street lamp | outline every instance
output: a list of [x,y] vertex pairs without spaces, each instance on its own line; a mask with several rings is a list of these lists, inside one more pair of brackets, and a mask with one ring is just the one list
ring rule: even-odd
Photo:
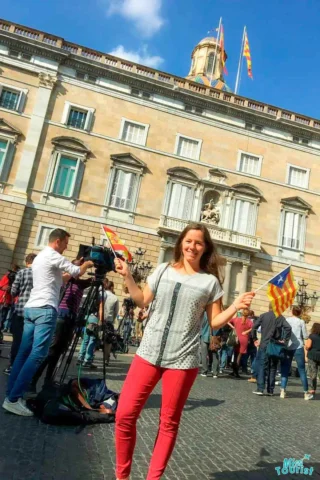
[[134,279],[137,283],[145,282],[150,272],[153,267],[149,260],[147,263],[144,259],[144,257],[146,250],[140,247],[134,252],[134,256],[131,262],[128,262],[129,268],[132,275]]
[[314,311],[315,306],[317,301],[319,297],[315,291],[311,294],[307,293],[306,288],[308,285],[303,278],[302,280],[298,282],[299,288],[299,289],[296,295],[296,298],[298,306],[305,312],[310,311],[308,310]]

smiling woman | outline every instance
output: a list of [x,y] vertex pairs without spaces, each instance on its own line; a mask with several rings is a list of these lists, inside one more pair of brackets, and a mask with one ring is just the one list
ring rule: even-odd
[[237,298],[231,306],[222,312],[222,300],[223,292],[218,270],[219,258],[207,228],[201,224],[190,224],[180,235],[176,243],[173,263],[159,265],[149,278],[143,293],[135,283],[126,264],[118,258],[115,262],[117,270],[124,278],[132,299],[140,308],[151,304],[149,312],[149,320],[144,331],[144,335],[123,387],[117,412],[116,425],[117,480],[124,480],[129,478],[136,437],[136,425],[137,419],[144,405],[155,386],[162,378],[162,402],[159,430],[152,457],[147,480],[161,479],[174,447],[178,431],[182,411],[198,372],[199,360],[199,337],[203,316],[206,311],[210,327],[216,329],[226,324],[238,309],[250,306],[254,293],[246,293]]

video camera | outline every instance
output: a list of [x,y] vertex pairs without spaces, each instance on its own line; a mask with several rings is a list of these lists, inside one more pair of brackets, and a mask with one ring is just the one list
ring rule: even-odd
[[91,260],[94,264],[96,277],[102,277],[107,273],[111,271],[115,271],[114,256],[110,248],[105,247],[100,245],[86,245],[80,244],[78,253],[77,257],[78,259],[82,258],[86,261]]

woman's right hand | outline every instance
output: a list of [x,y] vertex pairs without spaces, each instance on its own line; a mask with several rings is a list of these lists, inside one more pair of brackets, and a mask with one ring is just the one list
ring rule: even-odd
[[114,262],[115,266],[116,272],[123,276],[125,278],[129,276],[130,271],[126,262],[125,262],[119,258],[115,258]]
[[255,294],[254,292],[247,292],[242,294],[235,299],[233,303],[234,305],[238,310],[250,307],[252,301]]

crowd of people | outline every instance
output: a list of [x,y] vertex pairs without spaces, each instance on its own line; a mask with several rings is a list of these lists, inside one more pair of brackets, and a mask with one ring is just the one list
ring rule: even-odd
[[[305,400],[313,399],[316,391],[317,383],[317,378],[320,373],[320,323],[313,323],[310,335],[308,334],[305,321],[301,319],[302,309],[296,305],[292,307],[291,316],[286,318],[282,316],[276,317],[270,304],[270,311],[256,318],[253,311],[245,308],[225,326],[218,330],[210,330],[206,316],[204,315],[200,339],[201,371],[201,376],[217,378],[231,370],[229,375],[240,379],[239,371],[245,374],[251,374],[248,382],[256,384],[258,388],[252,393],[259,395],[273,396],[276,383],[280,384],[280,399],[288,398],[287,387],[289,378],[292,373],[292,367],[293,359],[296,363],[296,369],[301,381]],[[271,356],[268,352],[268,346],[270,342],[276,342],[284,345],[285,349],[282,356]],[[276,382],[276,375],[280,376],[280,381]],[[309,388],[307,371],[310,379],[310,388]]]
[[[222,302],[223,292],[220,274],[221,259],[206,227],[202,224],[189,224],[178,237],[172,262],[159,265],[148,279],[143,291],[136,283],[126,262],[119,258],[115,259],[115,271],[123,277],[126,290],[121,314],[113,282],[105,280],[104,293],[98,296],[89,313],[77,362],[83,368],[94,369],[94,354],[99,338],[99,324],[107,324],[112,332],[117,319],[127,342],[133,333],[139,346],[123,386],[116,416],[116,480],[128,480],[135,446],[137,420],[149,396],[157,383],[162,379],[162,401],[159,428],[152,456],[147,480],[156,480],[161,478],[174,448],[184,405],[197,376],[201,357],[201,375],[217,379],[228,367],[230,376],[236,379],[250,368],[251,377],[248,381],[256,384],[255,395],[274,395],[277,370],[281,372],[280,398],[286,398],[288,380],[294,359],[297,364],[305,400],[311,400],[315,395],[320,367],[320,324],[315,322],[309,336],[299,307],[293,307],[291,317],[275,316],[270,305],[270,311],[256,318],[251,308],[254,292],[247,292],[234,299],[232,304],[224,308]],[[91,285],[91,279],[80,279],[94,263],[82,259],[71,262],[62,255],[68,244],[70,235],[62,229],[55,229],[50,233],[48,246],[37,255],[31,254],[26,257],[26,268],[18,270],[17,266],[9,271],[0,282],[0,309],[1,331],[10,317],[13,339],[9,366],[4,370],[9,376],[6,397],[2,405],[5,410],[21,416],[33,416],[27,405],[23,397],[29,388],[36,390],[39,379],[45,371],[45,383],[52,382],[60,357],[66,352],[74,334],[75,323],[87,288]],[[112,344],[106,341],[102,346],[107,364],[110,359]],[[279,356],[270,353],[271,344],[278,344]],[[310,390],[306,373],[306,358],[309,366]],[[135,308],[141,309],[135,318]]]

